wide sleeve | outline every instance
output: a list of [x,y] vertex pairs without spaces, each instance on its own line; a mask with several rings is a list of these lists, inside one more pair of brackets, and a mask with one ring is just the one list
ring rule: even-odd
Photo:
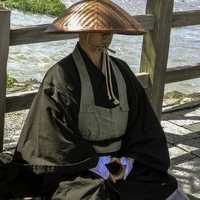
[[123,140],[122,151],[123,155],[132,158],[142,164],[156,170],[162,171],[166,171],[170,165],[169,154],[165,135],[160,123],[155,114],[153,110],[150,102],[146,94],[144,89],[140,83],[130,69],[128,71],[128,89],[129,107],[130,107],[128,124],[126,134]]
[[65,168],[66,173],[72,174],[94,167],[98,161],[96,153],[91,144],[84,140],[81,136],[78,129],[75,125],[73,114],[73,107],[77,106],[71,91],[67,87],[59,88],[53,84],[44,81],[41,86],[33,102],[29,113],[23,128],[17,147],[14,160],[18,162],[21,158],[33,166],[39,166],[38,169],[42,169],[42,166],[49,168],[54,166],[57,170],[58,167]]

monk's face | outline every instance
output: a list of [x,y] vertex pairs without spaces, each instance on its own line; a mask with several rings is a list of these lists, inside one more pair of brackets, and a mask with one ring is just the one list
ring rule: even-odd
[[96,48],[108,48],[112,41],[113,35],[112,33],[80,33],[80,39],[84,40],[84,44],[85,43],[91,47]]

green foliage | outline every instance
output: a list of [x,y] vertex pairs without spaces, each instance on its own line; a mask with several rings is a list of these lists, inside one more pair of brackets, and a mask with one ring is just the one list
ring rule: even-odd
[[11,77],[7,74],[7,88],[11,88],[15,85],[13,84],[17,82],[16,79],[15,79]]
[[4,6],[4,5],[1,1],[0,3],[0,9],[5,7]]
[[6,7],[10,8],[14,8],[19,9],[24,11],[28,11],[34,13],[38,13],[50,15],[55,16],[61,15],[64,12],[66,8],[64,4],[59,0],[0,0],[0,5],[2,4]]

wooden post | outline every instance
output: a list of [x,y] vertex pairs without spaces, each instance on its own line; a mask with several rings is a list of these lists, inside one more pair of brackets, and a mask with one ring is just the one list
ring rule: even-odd
[[0,9],[0,153],[3,149],[3,145],[4,129],[5,116],[6,100],[6,81],[7,67],[7,63],[9,48],[9,43],[10,23],[10,10]]
[[140,72],[146,72],[150,74],[150,80],[149,97],[155,112],[159,120],[161,118],[162,104],[164,92],[165,80],[165,74],[167,66],[169,47],[170,39],[170,35],[172,23],[173,11],[174,0],[147,0],[146,14],[150,14],[155,16],[155,23],[154,30],[149,32],[144,35],[142,52],[141,61]]

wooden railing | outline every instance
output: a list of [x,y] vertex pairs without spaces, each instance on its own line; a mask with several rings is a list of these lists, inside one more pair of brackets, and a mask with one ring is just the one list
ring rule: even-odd
[[[200,77],[200,65],[192,66],[180,66],[167,69],[167,65],[169,49],[170,37],[171,28],[192,25],[200,25],[200,10],[187,11],[181,12],[173,12],[173,8],[174,0],[167,0],[163,1],[157,0],[147,0],[146,15],[139,15],[135,16],[143,25],[147,32],[144,36],[140,70],[141,73],[137,74],[138,79],[140,80],[144,88],[148,90],[152,104],[159,119],[161,115],[164,87],[166,83],[181,81]],[[47,25],[40,25],[10,30],[10,11],[6,10],[0,10],[0,150],[2,150],[3,144],[4,122],[5,113],[17,111],[29,108],[36,93],[36,91],[6,95],[6,84],[7,62],[9,46],[53,41],[70,39],[75,38],[79,35],[75,34],[48,34],[44,32]]]

